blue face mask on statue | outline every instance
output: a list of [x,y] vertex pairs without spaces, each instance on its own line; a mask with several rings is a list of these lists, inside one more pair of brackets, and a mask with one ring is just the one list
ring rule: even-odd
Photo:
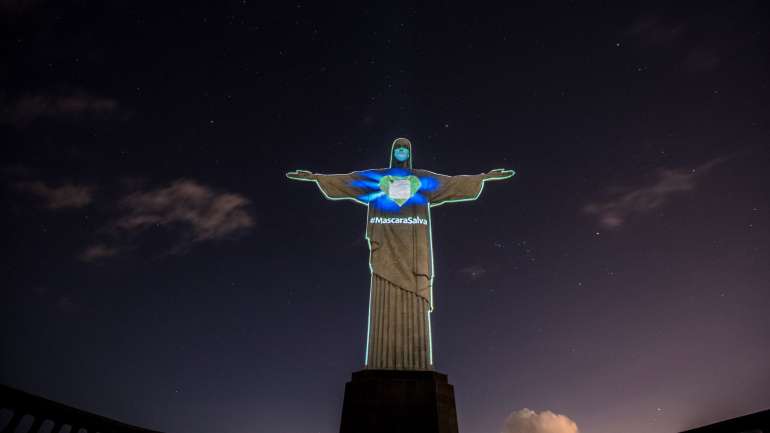
[[409,149],[405,147],[401,147],[394,149],[394,156],[396,160],[400,162],[404,162],[408,160],[409,158]]

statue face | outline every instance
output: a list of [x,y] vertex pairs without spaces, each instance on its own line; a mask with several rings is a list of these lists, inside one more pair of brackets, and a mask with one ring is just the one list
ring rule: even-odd
[[405,147],[399,147],[394,149],[393,153],[396,160],[400,162],[404,162],[408,160],[410,155],[409,154],[409,149]]

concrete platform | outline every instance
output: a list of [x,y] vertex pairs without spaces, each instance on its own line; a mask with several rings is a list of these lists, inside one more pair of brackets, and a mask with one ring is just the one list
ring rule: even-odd
[[453,386],[449,384],[446,375],[432,371],[376,370],[364,370],[353,373],[351,381],[346,384],[343,406],[340,433],[458,433],[458,428]]

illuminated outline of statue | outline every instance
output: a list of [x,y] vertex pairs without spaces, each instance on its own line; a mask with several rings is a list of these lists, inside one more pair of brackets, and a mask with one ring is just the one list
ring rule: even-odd
[[476,175],[449,176],[412,168],[412,146],[409,140],[399,137],[392,143],[390,168],[366,170],[343,174],[316,174],[302,170],[286,173],[290,179],[315,182],[326,198],[333,200],[352,200],[368,207],[366,236],[370,252],[369,262],[371,273],[369,311],[365,365],[370,369],[433,370],[430,322],[430,314],[433,309],[432,293],[433,267],[430,208],[452,202],[475,200],[481,194],[485,181],[507,179],[514,175],[514,171],[499,169]]

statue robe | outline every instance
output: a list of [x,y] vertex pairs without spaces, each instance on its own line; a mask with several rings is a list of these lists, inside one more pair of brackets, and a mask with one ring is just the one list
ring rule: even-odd
[[[433,309],[432,284],[434,274],[433,267],[430,208],[449,202],[472,200],[480,195],[485,181],[492,179],[488,174],[448,176],[417,169],[397,169],[389,168],[330,175],[316,174],[312,178],[326,197],[333,200],[349,199],[368,206],[366,236],[370,250],[370,266],[372,274],[366,364],[369,369],[429,370],[433,368],[431,348],[430,313]],[[421,181],[420,187],[408,201],[399,207],[376,187],[375,179],[390,175],[400,178],[415,176]],[[373,195],[380,195],[377,199],[370,200]],[[390,202],[382,206],[383,200]]]

